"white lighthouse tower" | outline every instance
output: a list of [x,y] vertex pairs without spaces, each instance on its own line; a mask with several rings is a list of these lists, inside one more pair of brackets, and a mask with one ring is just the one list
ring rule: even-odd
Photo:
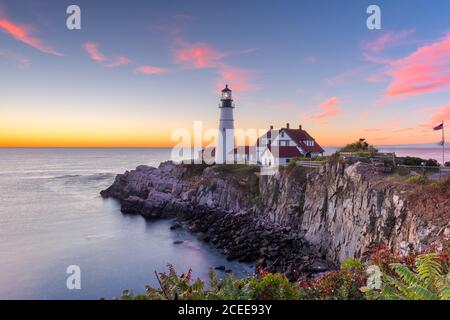
[[232,98],[232,91],[228,88],[227,84],[226,87],[222,90],[221,95],[221,103],[219,104],[220,114],[217,142],[215,152],[215,162],[218,164],[230,163],[234,163],[234,150],[235,146],[234,131],[234,125],[233,112],[234,106]]

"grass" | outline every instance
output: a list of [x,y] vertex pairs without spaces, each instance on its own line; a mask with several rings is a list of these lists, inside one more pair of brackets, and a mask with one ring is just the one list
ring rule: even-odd
[[215,167],[217,171],[222,173],[229,174],[233,174],[239,176],[243,176],[250,175],[256,173],[260,171],[260,167],[256,165],[236,164],[224,164],[222,165],[216,165]]
[[326,156],[318,156],[314,157],[294,157],[292,160],[292,162],[299,161],[325,161],[330,157]]
[[425,185],[429,183],[430,181],[427,177],[421,176],[412,176],[408,178],[407,178],[406,182],[410,184],[416,184]]
[[191,164],[182,163],[180,166],[188,169],[186,173],[186,177],[191,177],[198,176],[202,175],[203,172],[205,168],[212,166],[204,163],[198,164]]

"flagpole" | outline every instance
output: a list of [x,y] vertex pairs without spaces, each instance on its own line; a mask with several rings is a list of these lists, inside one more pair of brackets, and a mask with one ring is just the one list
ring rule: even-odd
[[442,122],[442,155],[443,163],[443,167],[445,167],[445,142],[444,127],[445,127],[444,124],[444,119]]

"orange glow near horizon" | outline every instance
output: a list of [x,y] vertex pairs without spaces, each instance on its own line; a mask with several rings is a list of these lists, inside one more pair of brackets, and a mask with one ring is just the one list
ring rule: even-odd
[[[47,128],[43,131],[36,128],[28,128],[20,130],[2,127],[0,130],[0,148],[30,147],[34,148],[57,147],[91,148],[114,147],[132,148],[161,147],[173,147],[182,141],[172,141],[171,136],[174,129],[166,128],[140,130],[129,127],[115,130],[92,129],[80,130],[74,130],[71,128]],[[416,143],[428,143],[437,139],[432,132],[426,134],[421,130],[410,130],[389,136],[388,129],[384,135],[377,131],[372,132],[354,129],[350,129],[338,131],[324,128],[320,130],[312,128],[305,128],[316,140],[321,146],[341,146],[354,141],[360,137],[364,137],[372,144],[378,145],[399,144],[411,144],[411,139]],[[191,134],[193,144],[194,136],[191,129],[186,127]],[[207,146],[211,141],[203,141],[203,146]],[[256,142],[248,141],[252,145]]]
[[[19,111],[14,107],[2,114],[0,121],[0,147],[130,147],[172,147],[178,145],[181,141],[171,141],[172,134],[179,128],[190,133],[191,143],[197,147],[201,144],[194,140],[194,122],[184,119],[176,119],[169,116],[162,117],[157,121],[150,116],[118,113],[104,114],[98,111],[89,111],[88,114],[75,112],[71,114],[66,111],[52,111],[52,116],[47,116],[36,111],[32,112]],[[312,135],[321,146],[341,146],[361,138],[366,138],[369,143],[376,145],[426,143],[437,141],[441,138],[430,128],[417,127],[398,129],[395,123],[386,122],[376,128],[368,129],[363,124],[359,126],[347,124],[344,118],[339,124],[331,122],[325,125],[319,124],[313,121],[302,121],[303,129]],[[276,129],[286,125],[277,121],[269,123],[264,120],[252,120],[247,117],[236,121],[236,128],[254,128],[259,132],[263,132],[272,123]],[[216,128],[217,121],[204,121],[202,125],[203,136],[208,128]],[[439,108],[439,115],[447,116],[448,111],[448,105]],[[296,128],[301,121],[289,119],[291,123],[291,128]],[[203,146],[208,146],[213,140],[203,141]],[[254,145],[256,141],[249,141],[249,145]]]

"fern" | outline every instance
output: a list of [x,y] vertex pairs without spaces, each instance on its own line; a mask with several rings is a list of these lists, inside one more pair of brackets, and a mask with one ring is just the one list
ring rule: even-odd
[[430,286],[435,284],[435,283],[440,276],[442,271],[440,270],[442,269],[436,253],[432,253],[427,255],[419,255],[416,259],[416,269],[419,276],[422,281]]
[[444,268],[436,253],[430,253],[417,256],[415,262],[415,270],[411,270],[405,265],[397,263],[393,263],[388,266],[394,271],[394,276],[383,274],[382,279],[383,282],[379,290],[374,289],[366,291],[366,297],[373,299],[402,300],[402,299],[419,300],[450,300],[450,277],[448,273],[445,275],[443,270],[448,270]]

